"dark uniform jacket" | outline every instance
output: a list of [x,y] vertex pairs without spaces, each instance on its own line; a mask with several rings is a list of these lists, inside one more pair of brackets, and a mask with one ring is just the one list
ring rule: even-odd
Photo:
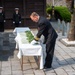
[[[47,40],[47,38],[49,41],[52,41],[57,38],[58,35],[57,34],[53,27],[51,26],[50,22],[45,18],[44,17],[40,17],[38,22],[38,33],[37,33],[37,37],[40,38],[41,35],[44,35],[45,39],[44,43],[46,43]],[[48,37],[50,37],[48,38]],[[51,38],[49,39],[49,38]]]
[[1,14],[0,12],[0,22],[4,22],[5,19],[5,15],[3,11]]
[[21,16],[18,12],[18,14],[14,13],[13,16],[13,20],[15,23],[19,23],[21,20]]

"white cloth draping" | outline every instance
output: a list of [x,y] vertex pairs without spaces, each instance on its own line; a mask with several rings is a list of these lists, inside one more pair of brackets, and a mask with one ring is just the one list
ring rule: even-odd
[[[34,45],[27,43],[21,42],[23,41],[22,37],[25,38],[27,37],[23,35],[20,35],[20,33],[17,33],[17,35],[15,39],[15,40],[17,44],[18,49],[19,47],[19,51],[17,55],[19,59],[23,56],[21,55],[26,56],[40,56],[40,69],[43,69],[43,55],[42,46],[40,44],[36,45]],[[24,31],[24,33],[25,33],[25,32]],[[24,41],[25,41],[25,40],[24,39]]]
[[30,31],[29,27],[16,27],[13,32],[19,33],[20,32],[28,31],[29,30]]
[[[14,35],[18,36],[16,35],[21,32],[30,31],[29,27],[16,27],[13,31]],[[16,42],[16,49],[18,49],[18,46]],[[16,41],[17,41],[17,40],[16,39]]]

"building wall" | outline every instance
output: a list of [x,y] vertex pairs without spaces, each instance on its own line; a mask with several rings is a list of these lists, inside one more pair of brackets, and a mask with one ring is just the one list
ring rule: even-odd
[[36,27],[37,25],[33,22],[31,21],[30,17],[29,17],[31,13],[35,11],[36,12],[40,15],[43,16],[47,15],[46,14],[46,10],[45,12],[46,6],[46,0],[1,0],[0,5],[1,6],[5,7],[4,8],[5,13],[6,17],[6,21],[5,26],[6,29],[14,28],[13,21],[12,22],[13,17],[12,19],[14,10],[15,7],[19,7],[22,18],[22,25],[21,23],[20,27]]
[[[61,6],[59,5],[66,6],[66,0],[54,0],[54,5],[57,6]],[[47,5],[48,4],[51,4],[52,5],[53,0],[46,0]]]
[[31,0],[26,0],[25,5],[27,5],[25,8],[25,12],[26,16],[25,14],[25,20],[26,26],[29,25],[29,27],[33,27],[31,26],[35,27],[36,25],[36,23],[32,22],[29,16],[30,16],[31,13],[35,11],[36,12],[40,15],[42,16],[46,16],[45,15],[46,10],[45,12],[46,7],[45,9],[46,5],[46,0],[35,0],[29,1]]

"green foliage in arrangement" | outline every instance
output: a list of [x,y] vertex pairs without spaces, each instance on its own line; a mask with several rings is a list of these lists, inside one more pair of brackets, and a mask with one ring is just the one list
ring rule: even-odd
[[[59,6],[55,7],[54,8],[55,12],[54,15],[55,13],[55,18],[58,19],[58,18],[67,22],[70,22],[71,20],[71,14],[67,7]],[[46,10],[47,13],[52,15],[52,7],[48,7]]]
[[30,43],[33,39],[34,41],[34,37],[31,32],[32,31],[25,31],[27,38],[27,39],[29,42]]

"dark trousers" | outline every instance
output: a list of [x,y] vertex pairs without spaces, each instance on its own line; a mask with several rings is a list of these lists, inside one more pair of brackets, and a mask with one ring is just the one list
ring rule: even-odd
[[50,67],[51,67],[53,58],[55,45],[56,39],[56,38],[50,40],[50,37],[48,37],[46,44],[46,52],[45,65],[43,66]]
[[4,22],[0,22],[0,32],[4,32]]
[[15,27],[19,27],[19,23],[15,23]]

